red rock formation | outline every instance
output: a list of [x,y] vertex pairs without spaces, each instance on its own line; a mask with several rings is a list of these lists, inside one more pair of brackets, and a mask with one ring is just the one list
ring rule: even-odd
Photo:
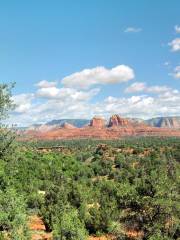
[[105,127],[105,122],[103,118],[99,117],[95,117],[91,120],[90,125],[92,127],[97,128],[101,128]]
[[62,126],[62,128],[67,129],[73,129],[77,128],[73,125],[65,122]]
[[108,127],[127,127],[132,125],[127,119],[123,118],[122,118],[118,115],[116,114],[112,116],[111,117],[109,121]]
[[48,140],[57,139],[70,139],[85,138],[108,139],[116,139],[127,136],[175,136],[180,137],[180,130],[147,126],[147,125],[140,123],[134,123],[122,118],[117,115],[113,115],[110,119],[108,127],[105,127],[105,122],[103,118],[98,117],[94,117],[90,122],[90,126],[82,128],[77,128],[70,124],[64,123],[64,127],[58,128],[60,127],[47,129],[43,132],[42,129],[24,131],[20,137],[23,141],[23,137],[26,139],[50,139]]
[[75,139],[86,138],[107,139],[118,139],[127,136],[175,136],[180,137],[180,130],[173,130],[161,128],[149,127],[135,127],[130,128],[126,127],[106,128],[84,127],[86,128],[78,128],[70,129],[60,128],[55,130],[55,129],[44,133],[39,131],[24,132],[20,139],[23,140],[23,135],[28,141],[28,137],[30,139],[46,139],[50,140],[59,139]]

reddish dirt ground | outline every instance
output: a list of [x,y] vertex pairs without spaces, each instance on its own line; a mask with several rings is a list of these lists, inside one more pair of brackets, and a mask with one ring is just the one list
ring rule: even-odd
[[[32,235],[32,240],[53,240],[52,235],[51,233],[47,233],[45,230],[45,226],[43,222],[42,218],[36,215],[33,215],[29,217],[29,221],[28,225]],[[134,239],[138,237],[142,237],[143,233],[142,232],[132,231],[134,230],[129,230],[125,233],[127,234],[129,238]],[[111,235],[107,235],[105,236],[99,236],[101,237],[91,236],[87,239],[89,240],[114,240],[115,238]]]
[[41,231],[45,231],[45,227],[43,222],[41,218],[36,215],[34,215],[29,218],[29,222],[28,227],[29,225],[30,230]]
[[87,239],[89,240],[113,240],[113,237],[109,236],[105,236],[97,237],[93,236],[95,237],[92,236]]
[[42,219],[38,216],[36,215],[32,215],[34,216],[30,216],[28,225],[32,235],[32,240],[52,240],[52,235],[51,233],[47,233],[45,230],[45,226]]
[[[47,233],[45,230],[45,226],[43,222],[42,218],[36,215],[33,215],[29,217],[29,221],[28,225],[32,235],[32,240],[53,240],[52,235],[51,233]],[[87,239],[90,240],[113,240],[113,238],[109,236],[103,236],[99,237],[91,236]]]

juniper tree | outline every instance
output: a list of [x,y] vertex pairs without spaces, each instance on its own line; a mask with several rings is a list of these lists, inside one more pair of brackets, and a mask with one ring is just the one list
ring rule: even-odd
[[5,84],[0,84],[0,159],[1,159],[5,158],[6,154],[6,153],[11,151],[11,146],[14,140],[14,134],[12,134],[12,132],[4,123],[4,121],[8,116],[9,111],[13,109],[14,105],[11,96],[11,90],[14,85],[13,84],[9,85]]
[[26,209],[25,201],[23,196],[20,196],[18,192],[11,186],[13,182],[13,165],[16,160],[17,156],[15,156],[15,153],[13,154],[14,149],[13,148],[15,137],[16,136],[12,133],[12,129],[7,127],[3,122],[8,116],[8,112],[14,107],[13,102],[11,96],[11,90],[14,85],[0,84],[0,239],[9,239],[22,240],[29,239],[27,228]]

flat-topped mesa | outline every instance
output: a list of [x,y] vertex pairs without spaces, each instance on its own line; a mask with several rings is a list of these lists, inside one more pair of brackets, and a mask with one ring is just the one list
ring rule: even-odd
[[90,122],[90,126],[89,124],[90,127],[99,128],[104,128],[105,126],[105,120],[101,117],[93,117],[93,118]]
[[127,119],[123,118],[122,118],[117,114],[113,115],[110,117],[110,118],[109,122],[108,127],[127,127],[132,125]]

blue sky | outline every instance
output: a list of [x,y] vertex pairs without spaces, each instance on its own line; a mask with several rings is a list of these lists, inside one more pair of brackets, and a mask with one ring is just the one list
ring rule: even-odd
[[[116,0],[79,0],[75,1],[71,0],[51,1],[43,0],[19,1],[8,0],[0,3],[0,82],[16,82],[16,86],[13,92],[17,107],[11,116],[11,121],[21,125],[45,121],[49,119],[69,117],[74,118],[78,117],[87,118],[97,115],[109,116],[114,113],[118,113],[127,116],[141,117],[145,118],[164,115],[180,115],[180,100],[179,93],[180,71],[180,0],[174,0],[153,0],[149,1],[143,0],[130,1]],[[89,69],[88,73],[83,72],[84,69]],[[56,82],[49,85],[48,82]],[[37,86],[40,81],[44,82]],[[122,67],[116,69],[117,65]],[[74,74],[78,72],[78,77]]]

